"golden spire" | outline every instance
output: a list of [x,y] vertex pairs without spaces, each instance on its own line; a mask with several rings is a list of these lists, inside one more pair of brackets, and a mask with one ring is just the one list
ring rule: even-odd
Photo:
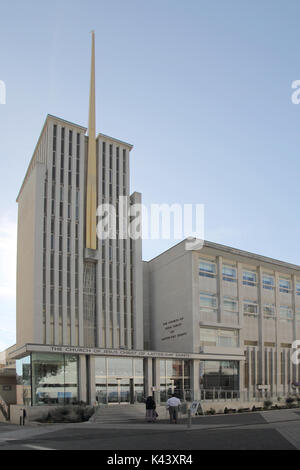
[[96,152],[96,130],[95,95],[95,34],[92,30],[92,45],[91,68],[90,90],[89,109],[88,141],[87,181],[86,210],[86,248],[96,249],[97,245],[96,238],[96,220],[97,198],[97,175]]

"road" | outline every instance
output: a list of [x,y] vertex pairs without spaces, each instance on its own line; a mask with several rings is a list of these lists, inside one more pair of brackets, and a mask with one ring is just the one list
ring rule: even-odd
[[300,449],[300,410],[280,410],[277,411],[201,417],[193,420],[192,428],[188,429],[185,422],[172,425],[162,422],[154,424],[140,422],[107,424],[91,423],[33,426],[23,428],[7,425],[0,425],[0,450],[135,450],[139,449],[148,450],[253,450],[293,450]]

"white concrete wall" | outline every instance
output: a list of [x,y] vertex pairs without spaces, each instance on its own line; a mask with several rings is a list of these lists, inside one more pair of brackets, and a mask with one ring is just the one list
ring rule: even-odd
[[193,311],[191,253],[186,252],[183,245],[179,245],[172,250],[155,259],[148,264],[149,268],[150,296],[151,320],[150,324],[151,332],[151,349],[155,349],[161,351],[184,352],[193,352]]

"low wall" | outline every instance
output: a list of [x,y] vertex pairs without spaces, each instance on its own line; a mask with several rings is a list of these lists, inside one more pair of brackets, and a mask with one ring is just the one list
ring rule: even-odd
[[38,420],[41,418],[46,418],[48,414],[49,410],[53,409],[53,406],[33,406],[33,407],[21,405],[11,405],[10,408],[10,422],[13,424],[19,424],[20,422],[20,418],[21,410],[24,409],[26,410],[26,419],[25,424],[29,422]]

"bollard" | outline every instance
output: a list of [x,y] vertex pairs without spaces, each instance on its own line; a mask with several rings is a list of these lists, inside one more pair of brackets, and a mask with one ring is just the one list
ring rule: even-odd
[[187,414],[187,428],[191,428],[192,421],[191,418],[191,411],[192,410],[188,409]]

